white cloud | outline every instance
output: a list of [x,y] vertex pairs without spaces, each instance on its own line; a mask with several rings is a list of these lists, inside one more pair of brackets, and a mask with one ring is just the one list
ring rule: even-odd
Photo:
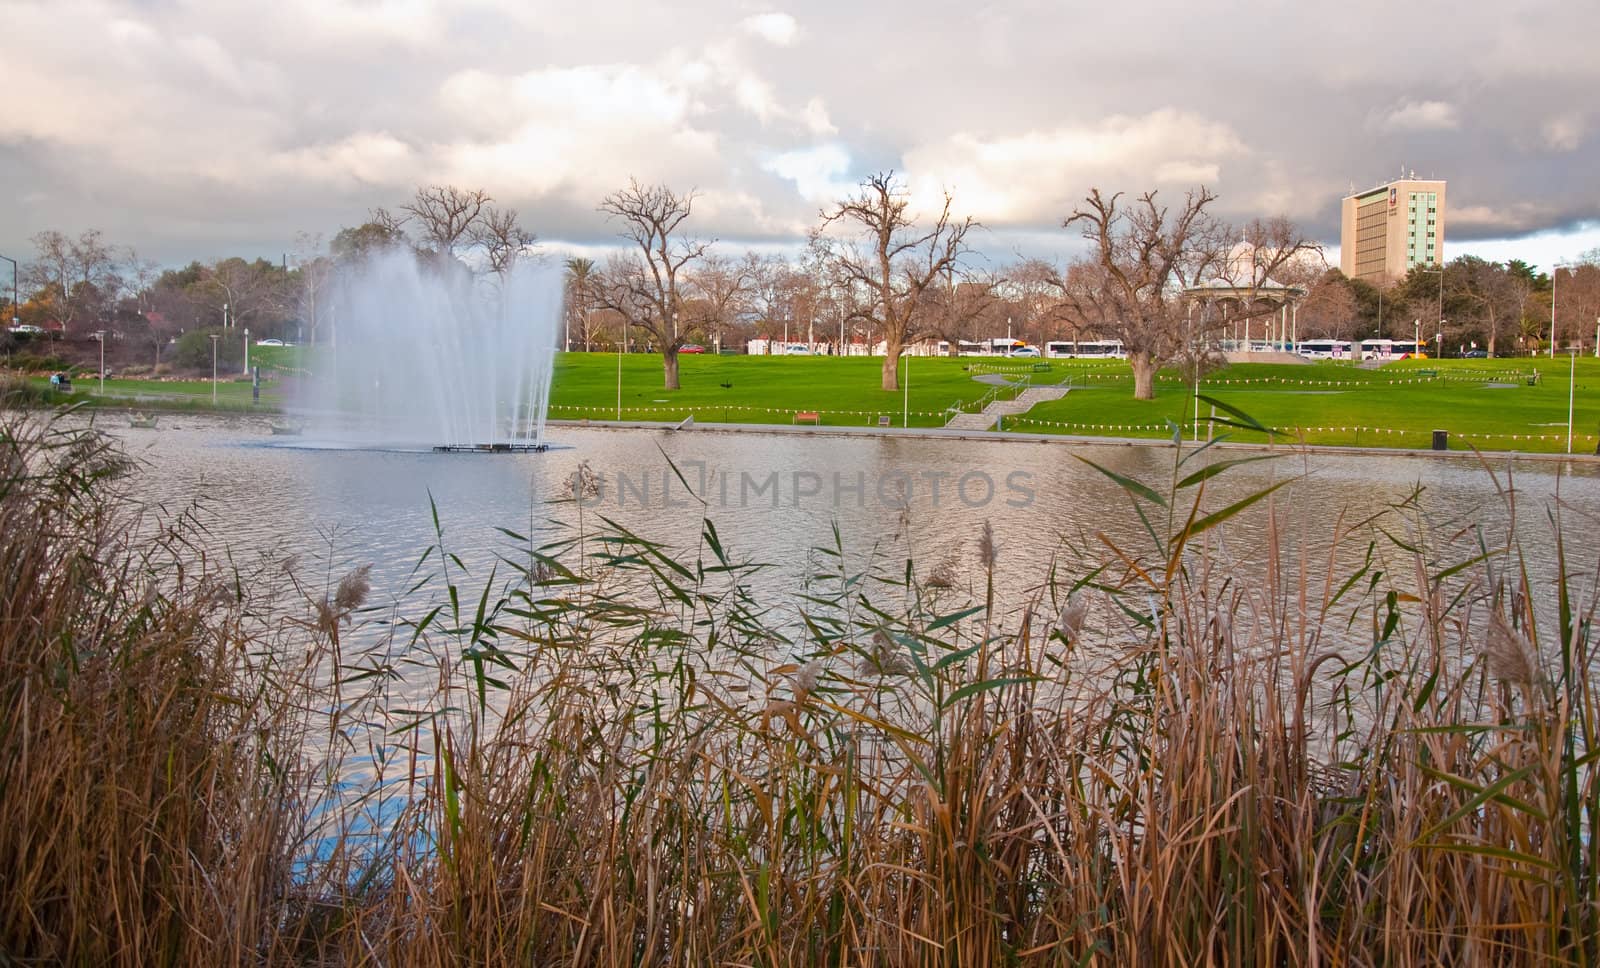
[[838,130],[831,120],[826,106],[822,99],[813,97],[806,104],[802,112],[802,118],[810,132],[814,135],[824,136],[836,134]]
[[1141,116],[1114,116],[1095,122],[989,139],[961,133],[941,142],[920,146],[907,153],[906,164],[913,195],[923,207],[937,203],[947,187],[954,195],[956,208],[991,223],[1038,223],[1059,218],[1064,209],[1094,185],[1109,190],[1191,186],[1203,182],[1213,186],[1223,177],[1223,162],[1250,153],[1232,127],[1193,113],[1164,108]]
[[1442,131],[1459,129],[1460,122],[1456,106],[1448,102],[1433,100],[1419,101],[1405,100],[1390,109],[1376,122],[1379,129],[1386,131]]
[[770,12],[745,18],[740,24],[745,31],[776,46],[785,47],[790,46],[798,36],[799,26],[794,17],[784,12]]
[[854,189],[855,184],[849,177],[851,161],[848,151],[840,144],[824,144],[818,146],[781,153],[766,160],[762,165],[763,169],[792,182],[802,197],[814,203],[827,204]]
[[658,72],[630,65],[606,65],[532,71],[509,79],[474,70],[451,77],[440,92],[443,107],[467,124],[472,137],[439,147],[439,177],[492,186],[495,192],[539,196],[563,190],[596,199],[635,176],[647,180],[690,176],[715,169],[718,135],[692,124],[690,92]]
[[378,185],[404,185],[413,179],[417,166],[415,154],[411,147],[385,132],[359,132],[332,143],[316,145],[278,153],[268,159],[268,163],[280,172],[308,179],[336,183],[352,181]]

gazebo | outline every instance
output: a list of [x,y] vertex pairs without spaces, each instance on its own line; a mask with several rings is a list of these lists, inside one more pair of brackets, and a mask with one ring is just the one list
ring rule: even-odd
[[[1230,253],[1226,263],[1236,271],[1186,288],[1182,291],[1185,299],[1208,305],[1221,305],[1226,314],[1229,304],[1247,309],[1234,324],[1233,347],[1248,351],[1251,347],[1251,323],[1253,318],[1264,316],[1264,340],[1274,349],[1285,350],[1297,343],[1296,304],[1308,294],[1304,287],[1281,283],[1260,272],[1254,249],[1248,242],[1239,242]],[[1277,304],[1279,312],[1275,314],[1259,314],[1253,309],[1261,303]],[[1238,330],[1241,323],[1243,327],[1242,342]],[[1229,343],[1225,332],[1224,347]]]

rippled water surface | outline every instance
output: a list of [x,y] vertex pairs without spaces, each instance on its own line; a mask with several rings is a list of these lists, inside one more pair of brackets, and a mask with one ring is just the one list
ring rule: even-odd
[[[275,437],[260,418],[176,416],[156,430],[113,428],[142,466],[132,490],[147,506],[175,510],[197,500],[210,542],[241,552],[332,552],[340,560],[374,562],[374,586],[397,593],[415,561],[434,540],[433,507],[437,507],[446,545],[469,563],[486,563],[511,543],[499,528],[547,539],[563,533],[554,523],[576,521],[576,508],[563,501],[581,461],[604,485],[585,510],[694,555],[702,510],[683,483],[705,496],[707,514],[734,555],[774,565],[762,580],[770,596],[784,596],[816,564],[811,549],[833,545],[835,524],[847,553],[863,560],[876,545],[884,561],[903,559],[907,539],[923,567],[968,562],[983,523],[992,522],[1000,549],[1000,574],[1013,585],[1037,582],[1062,539],[1092,546],[1101,531],[1113,541],[1139,547],[1141,527],[1122,488],[1085,460],[1163,491],[1173,475],[1171,448],[943,439],[552,428],[553,451],[541,454],[445,454],[333,448],[299,437]],[[1507,505],[1484,466],[1461,458],[1292,453],[1231,469],[1208,484],[1206,507],[1211,510],[1279,481],[1293,479],[1272,497],[1290,547],[1320,548],[1341,518],[1350,523],[1387,509],[1420,490],[1418,508],[1442,535],[1467,527],[1503,528]],[[1600,467],[1520,459],[1508,468],[1518,495],[1524,549],[1533,563],[1549,562],[1555,550],[1545,513],[1559,494],[1571,521],[1600,511]],[[1253,509],[1230,527],[1228,548],[1247,579],[1266,515]],[[1493,464],[1504,487],[1509,471],[1503,458]]]

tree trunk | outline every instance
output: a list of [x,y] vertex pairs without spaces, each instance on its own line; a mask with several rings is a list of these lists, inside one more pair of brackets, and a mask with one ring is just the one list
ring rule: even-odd
[[898,370],[898,361],[903,349],[900,340],[891,337],[886,342],[886,354],[882,367],[882,389],[886,391],[895,391],[899,389]]
[[680,390],[679,378],[678,348],[672,347],[664,350],[663,353],[665,384],[665,389],[672,390]]
[[1155,399],[1154,382],[1156,364],[1148,350],[1130,352],[1128,358],[1133,371],[1135,387],[1134,398],[1138,400],[1151,400]]

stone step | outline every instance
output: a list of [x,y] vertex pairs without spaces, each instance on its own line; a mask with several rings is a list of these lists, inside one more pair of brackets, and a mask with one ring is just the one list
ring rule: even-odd
[[975,414],[964,413],[952,418],[946,426],[951,429],[974,431],[991,430],[1000,418],[1024,413],[1039,403],[1059,399],[1067,394],[1067,387],[1030,387],[1013,400],[1006,401],[998,400],[990,402],[981,413]]
[[986,431],[992,429],[996,420],[995,415],[986,412],[977,414],[967,413],[957,414],[945,426],[949,429],[972,431]]

